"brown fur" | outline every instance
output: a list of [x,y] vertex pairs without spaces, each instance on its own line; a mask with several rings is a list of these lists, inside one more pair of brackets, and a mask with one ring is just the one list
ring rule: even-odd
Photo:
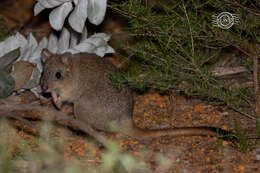
[[[55,105],[59,108],[61,108],[63,102],[72,102],[74,105],[74,113],[77,119],[86,124],[91,130],[89,131],[90,135],[94,136],[93,131],[114,132],[114,129],[110,127],[112,123],[116,123],[119,127],[119,131],[127,135],[129,135],[139,139],[149,139],[167,135],[174,136],[217,136],[217,128],[211,127],[188,127],[169,129],[161,129],[155,130],[141,129],[135,126],[132,119],[133,109],[133,101],[131,92],[128,87],[124,86],[119,91],[111,85],[109,77],[111,73],[118,73],[118,70],[108,61],[94,55],[85,53],[72,55],[68,53],[61,55],[54,55],[45,50],[42,55],[42,58],[45,63],[43,76],[41,81],[43,89],[47,92],[51,92]],[[61,78],[57,80],[57,72],[61,73]]]

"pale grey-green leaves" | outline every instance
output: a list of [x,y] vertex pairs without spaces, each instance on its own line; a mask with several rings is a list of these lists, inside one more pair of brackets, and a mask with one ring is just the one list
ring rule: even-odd
[[18,48],[14,50],[13,50],[1,57],[0,58],[0,70],[4,70],[8,72],[10,71],[10,67],[13,63],[13,62],[17,60],[17,59],[20,55],[20,49]]
[[[46,8],[54,8],[52,12],[50,14],[49,18],[51,26],[56,30],[61,30],[64,24],[65,19],[69,15],[69,19],[68,18],[69,23],[74,30],[80,33],[82,33],[85,25],[86,19],[88,18],[90,22],[96,25],[99,25],[103,20],[105,15],[107,4],[107,0],[37,0],[37,3],[35,4],[34,11],[34,15],[38,15],[40,12]],[[72,11],[73,6],[75,6],[74,10]],[[70,12],[71,12],[70,16],[69,14]]]
[[50,23],[52,27],[56,30],[61,30],[63,26],[65,20],[67,16],[72,9],[73,7],[72,8],[72,3],[68,2],[67,2],[63,4],[52,11],[49,16]]
[[[11,65],[14,64],[18,64],[13,62],[16,58],[16,62],[22,62],[20,61],[26,62],[28,63],[19,63],[19,66],[17,66],[16,71],[13,66],[12,76],[16,76],[15,81],[16,85],[15,89],[18,90],[24,88],[30,89],[38,85],[39,83],[40,76],[42,71],[42,65],[41,60],[40,58],[42,49],[46,48],[48,42],[46,38],[42,39],[39,44],[33,36],[31,33],[26,39],[23,35],[22,35],[18,33],[16,35],[8,37],[6,40],[0,43],[0,50],[3,50],[4,54],[4,56],[0,57],[0,61],[2,66],[6,66],[7,60],[5,60],[8,54],[13,56],[13,57],[8,56],[10,57],[8,61],[11,61]],[[19,54],[14,54],[12,55],[12,51],[13,51],[18,48],[20,48],[20,52],[19,50],[20,55],[20,57]],[[34,64],[33,67],[27,64]]]
[[20,47],[22,47],[26,45],[27,43],[27,41],[25,37],[19,33],[16,33],[16,35],[11,36],[7,38],[7,39],[2,42],[0,42],[0,57],[1,57],[9,52],[14,50]]
[[78,4],[73,11],[70,16],[68,20],[69,24],[71,25],[74,30],[80,33],[82,32],[85,25],[85,22],[87,18],[88,14],[88,1],[86,0],[79,0]]
[[73,32],[71,34],[65,27],[62,31],[59,39],[53,34],[51,34],[49,40],[47,48],[53,53],[61,54],[65,52],[69,52],[73,54],[86,52],[89,53],[93,53],[101,57],[108,53],[115,53],[114,49],[107,44],[110,38],[110,36],[104,33],[98,33],[93,35],[89,37],[87,37],[87,29],[85,28],[83,34],[82,32],[81,37],[77,37],[79,36]]
[[11,75],[6,72],[2,70],[0,70],[0,99],[4,98],[10,95],[11,95],[12,91],[13,93],[14,88],[14,84],[15,84],[14,80]]
[[89,0],[88,11],[88,17],[90,22],[96,25],[99,25],[103,20],[105,15],[106,9],[107,0]]

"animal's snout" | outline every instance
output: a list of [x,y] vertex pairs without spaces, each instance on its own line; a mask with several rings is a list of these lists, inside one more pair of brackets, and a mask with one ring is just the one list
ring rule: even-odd
[[43,92],[47,92],[48,90],[48,86],[46,85],[42,85],[42,88]]

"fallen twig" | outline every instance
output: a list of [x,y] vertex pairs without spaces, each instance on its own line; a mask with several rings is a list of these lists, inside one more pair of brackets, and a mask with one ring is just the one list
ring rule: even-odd
[[3,116],[15,119],[19,121],[24,125],[26,125],[32,129],[35,129],[37,134],[38,132],[39,134],[39,129],[36,127],[29,121],[19,116],[15,115],[13,114],[15,113],[7,112],[1,112],[0,116]]
[[245,67],[243,66],[239,66],[237,67],[219,67],[215,68],[212,72],[215,77],[222,77],[228,75],[234,75],[239,73],[248,72],[250,71]]
[[251,115],[241,111],[233,107],[229,106],[230,108],[236,112],[240,113],[240,114],[245,116],[249,118],[249,119],[256,120],[256,118],[255,117]]
[[12,114],[15,111],[35,111],[39,112],[38,118],[45,121],[56,122],[60,123],[61,122],[66,124],[70,124],[73,126],[77,127],[82,131],[90,135],[96,139],[105,146],[106,146],[107,141],[104,136],[103,136],[99,133],[95,131],[89,126],[88,125],[69,116],[65,113],[51,108],[35,105],[29,104],[13,104],[8,103],[4,104],[0,104],[0,112],[2,112],[7,116],[12,118],[16,118],[17,120],[21,120],[22,122],[30,124],[26,120],[22,118],[18,118]]
[[258,58],[255,52],[254,46],[252,42],[249,43],[250,54],[253,60],[253,77],[254,85],[255,101],[255,111],[256,117],[260,118],[260,98],[259,91],[258,74]]

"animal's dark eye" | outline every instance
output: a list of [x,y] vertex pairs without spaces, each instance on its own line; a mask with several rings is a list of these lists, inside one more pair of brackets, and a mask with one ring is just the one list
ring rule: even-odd
[[57,79],[60,79],[62,76],[60,72],[57,72],[55,75]]

